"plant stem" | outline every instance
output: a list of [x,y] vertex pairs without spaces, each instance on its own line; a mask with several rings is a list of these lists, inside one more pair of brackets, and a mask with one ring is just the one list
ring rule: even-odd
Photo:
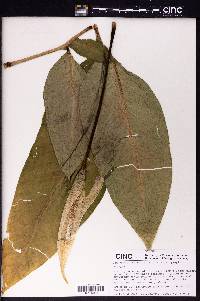
[[[5,68],[8,68],[13,66],[19,64],[35,59],[40,57],[43,56],[53,53],[60,50],[66,50],[67,48],[72,42],[85,33],[90,30],[93,29],[93,26],[88,26],[88,27],[84,29],[70,39],[65,43],[55,48],[39,53],[22,59],[17,60],[10,62],[5,63],[3,64]],[[97,31],[94,28],[95,32]]]
[[95,23],[93,26],[93,30],[94,29],[96,36],[96,40],[102,42],[102,40],[99,32],[98,27]]
[[112,22],[112,26],[111,35],[110,44],[107,57],[105,59],[105,72],[104,77],[103,84],[102,88],[99,102],[96,115],[95,118],[92,130],[89,141],[86,153],[85,158],[83,162],[83,168],[85,168],[87,163],[87,159],[89,155],[94,136],[98,122],[102,106],[106,85],[108,72],[109,64],[111,56],[111,52],[114,38],[116,29],[116,23],[114,22]]

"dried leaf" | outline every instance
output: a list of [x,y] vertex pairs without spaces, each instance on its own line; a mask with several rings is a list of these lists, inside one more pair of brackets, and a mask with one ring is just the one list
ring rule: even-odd
[[44,96],[47,118],[47,125],[56,156],[61,167],[69,179],[83,162],[88,145],[87,132],[91,122],[90,122],[94,116],[94,109],[87,106],[85,108],[87,111],[87,124],[82,122],[80,116],[79,99],[80,95],[79,91],[81,86],[84,85],[88,70],[90,69],[94,61],[88,60],[80,65],[76,62],[70,54],[67,53],[56,62],[49,72],[45,85],[44,92]]
[[[168,201],[171,182],[172,166],[169,145],[168,133],[164,116],[160,105],[155,95],[147,84],[137,76],[127,71],[116,61],[112,61],[110,64],[105,94],[99,120],[92,145],[92,150],[96,163],[101,175],[106,178],[106,185],[113,201],[123,215],[138,234],[143,240],[147,248],[151,248],[152,243],[164,213]],[[97,110],[98,98],[101,85],[101,64],[95,63],[88,72],[87,76],[84,81],[84,85],[81,85],[79,101],[80,103],[80,114],[82,119],[83,127],[87,126],[90,115],[87,108],[93,108],[94,112]],[[88,138],[90,135],[93,121],[87,132]]]
[[39,131],[38,135],[23,169],[19,180],[8,220],[7,231],[9,234],[9,239],[5,239],[3,245],[3,269],[4,291],[41,265],[56,252],[56,242],[60,219],[67,195],[70,187],[70,183],[61,170],[54,153],[45,123],[45,118],[43,118],[43,122]]
[[64,271],[66,262],[74,240],[76,233],[79,228],[82,218],[87,211],[89,207],[92,205],[102,189],[104,180],[101,176],[96,178],[93,186],[86,196],[86,170],[81,169],[77,175],[71,189],[68,197],[63,211],[59,229],[58,236],[58,240],[57,245],[60,262],[61,272],[65,281],[67,282],[66,276]]
[[[66,202],[69,191],[72,185],[62,171],[57,161],[49,136],[44,117],[42,124],[35,142],[31,150],[20,177],[17,187],[9,217],[7,228],[9,236],[3,243],[3,263],[2,267],[3,277],[3,289],[4,291],[36,269],[48,260],[57,250],[57,240],[59,227],[63,209]],[[91,181],[95,181],[96,176],[98,176],[98,172],[91,158],[87,171],[91,178]],[[88,212],[85,220],[88,218],[103,196],[106,187],[104,187]],[[91,185],[89,180],[86,184],[89,190]]]
[[95,41],[91,39],[76,39],[71,45],[70,43],[70,48],[71,48],[75,51],[80,55],[87,58],[89,60],[91,60],[102,63],[103,62],[108,51],[106,47],[103,45],[101,41]]
[[83,69],[73,58],[70,54],[66,53],[54,65],[49,72],[45,85],[44,92],[44,96],[49,134],[59,163],[66,176],[69,178],[81,164],[85,155],[88,141],[85,135],[86,128],[84,130],[80,121],[79,110],[79,88],[87,73]]

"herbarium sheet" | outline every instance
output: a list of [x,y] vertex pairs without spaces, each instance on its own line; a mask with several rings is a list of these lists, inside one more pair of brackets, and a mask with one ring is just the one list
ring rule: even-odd
[[19,17],[3,19],[3,172],[3,263],[2,267],[4,296],[80,296],[84,295],[131,296],[195,296],[195,99],[195,77],[195,19],[142,19],[98,18]]

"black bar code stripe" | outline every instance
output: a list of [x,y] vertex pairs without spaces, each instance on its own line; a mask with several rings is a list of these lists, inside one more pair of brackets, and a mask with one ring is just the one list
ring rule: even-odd
[[104,286],[91,285],[87,286],[85,285],[81,285],[83,286],[78,286],[77,288],[79,293],[80,292],[85,292],[83,293],[87,292],[91,292],[98,291],[96,292],[103,291],[104,291]]

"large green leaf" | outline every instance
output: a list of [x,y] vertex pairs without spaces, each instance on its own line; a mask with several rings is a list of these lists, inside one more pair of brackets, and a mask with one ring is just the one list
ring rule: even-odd
[[61,167],[68,179],[72,175],[82,162],[86,152],[88,141],[85,134],[86,128],[83,128],[81,122],[79,114],[79,89],[81,84],[86,76],[86,72],[73,58],[70,54],[66,53],[54,65],[49,72],[44,89],[44,97],[47,119],[47,125],[56,156]]
[[[4,291],[26,276],[45,262],[57,251],[57,245],[58,231],[63,209],[67,199],[73,180],[69,181],[68,177],[63,172],[57,160],[49,135],[46,123],[46,118],[44,115],[42,124],[34,144],[20,176],[9,217],[7,228],[9,236],[3,243],[3,265],[2,269],[3,275],[3,289]],[[91,154],[87,164],[85,189],[87,196],[93,186],[96,178],[99,174],[94,162]],[[84,214],[81,224],[87,220],[87,219],[94,210],[104,195],[105,189],[105,185],[92,204]],[[92,64],[83,63],[82,68],[87,71]]]
[[[3,289],[4,291],[26,276],[45,262],[57,251],[57,245],[58,231],[63,209],[66,202],[69,191],[72,185],[61,170],[54,153],[49,137],[45,122],[45,118],[43,118],[43,122],[31,151],[20,176],[9,217],[7,228],[9,236],[3,243]],[[91,189],[98,173],[94,163],[91,159],[87,167],[86,176],[86,189],[88,194]],[[105,186],[103,188],[81,222],[81,224],[89,217],[100,201],[105,191]]]
[[56,247],[57,235],[62,212],[69,189],[71,185],[69,181],[61,170],[54,153],[49,137],[45,122],[45,118],[43,118],[43,122],[31,151],[20,176],[10,213],[7,226],[7,231],[10,237],[4,240],[3,247],[3,269],[4,291],[41,265],[56,252]]
[[[164,116],[160,105],[155,95],[147,84],[137,76],[127,71],[117,61],[112,61],[110,64],[103,104],[92,145],[92,150],[96,163],[101,175],[105,177],[106,185],[113,201],[122,214],[138,234],[143,240],[147,248],[151,248],[152,243],[164,213],[168,201],[171,183],[172,167],[169,143],[168,133]],[[100,63],[95,63],[89,71],[80,90],[80,114],[82,119],[83,127],[87,126],[90,118],[90,113],[87,109],[88,106],[95,112],[97,108],[101,87],[101,71],[102,67]],[[90,137],[90,135],[95,116],[87,133]]]

